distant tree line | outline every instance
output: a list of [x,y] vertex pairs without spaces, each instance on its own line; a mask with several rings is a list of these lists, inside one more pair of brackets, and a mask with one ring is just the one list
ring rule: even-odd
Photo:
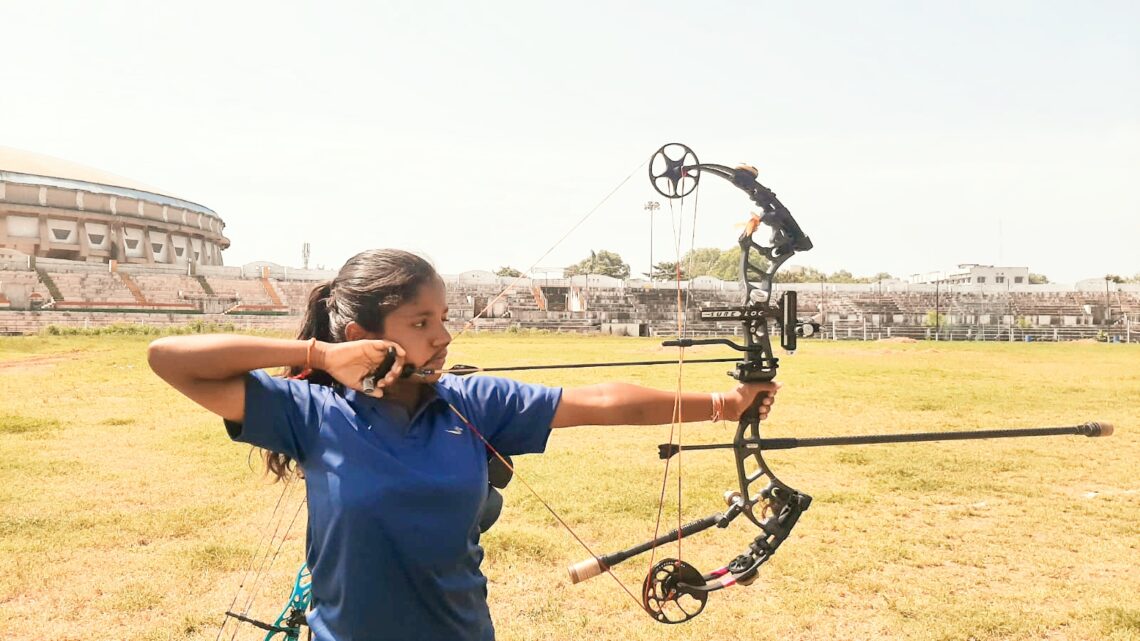
[[[651,273],[640,273],[651,280],[685,280],[702,276],[709,276],[728,281],[736,281],[739,277],[741,249],[735,246],[729,249],[701,248],[692,250],[685,254],[679,262],[664,261],[653,264]],[[776,282],[821,282],[847,284],[852,283],[871,283],[893,278],[888,272],[880,272],[870,276],[856,276],[846,270],[840,270],[829,274],[809,266],[788,266],[776,274]],[[622,260],[619,254],[607,250],[591,251],[589,256],[563,269],[566,277],[588,274],[604,275],[619,279],[629,279],[631,272],[630,265]],[[1131,277],[1123,277],[1116,275],[1106,275],[1105,280],[1116,283],[1140,283],[1140,272]],[[495,272],[498,276],[515,277],[524,276],[523,272],[509,266],[503,266]],[[1030,284],[1045,284],[1050,282],[1047,276],[1030,272],[1028,279]],[[755,265],[761,269],[768,268],[768,261],[762,257],[755,257]]]

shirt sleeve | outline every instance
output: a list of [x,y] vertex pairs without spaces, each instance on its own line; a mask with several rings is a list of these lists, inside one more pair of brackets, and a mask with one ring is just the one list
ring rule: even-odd
[[303,463],[316,440],[321,421],[322,407],[331,391],[324,387],[311,385],[307,382],[272,376],[261,370],[248,373],[245,380],[245,408],[244,419],[241,423],[225,420],[227,432],[234,441],[241,442],[284,454],[297,461]]
[[508,379],[486,376],[475,376],[463,380],[466,388],[464,395],[472,414],[471,420],[491,445],[503,455],[538,453],[544,451],[550,434],[553,418],[561,399],[562,389],[533,384],[528,384]]

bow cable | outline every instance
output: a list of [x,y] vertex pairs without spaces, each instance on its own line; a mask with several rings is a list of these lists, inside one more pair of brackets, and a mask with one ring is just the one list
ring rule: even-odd
[[597,211],[635,175],[651,161],[647,160],[632,171],[614,187],[576,222],[527,269],[521,275],[516,277],[493,299],[471,318],[464,322],[463,327],[453,336],[453,340],[461,336],[474,326],[474,321],[493,308],[494,304],[503,298],[510,292],[523,280],[528,278],[543,260],[548,256],[579,227]]
[[[553,508],[526,480],[523,476],[517,474],[512,463],[497,450],[481,433],[451,402],[447,402],[448,407],[504,466],[511,471],[513,477],[518,479],[556,520],[559,524],[563,526],[578,543],[593,557],[597,558],[590,547]],[[607,568],[606,571],[634,601],[640,609],[648,611],[637,596],[613,573],[612,569]]]
[[[232,619],[258,624],[249,618],[249,613],[253,606],[263,584],[263,577],[273,566],[306,504],[306,500],[303,496],[298,502],[291,518],[285,506],[293,501],[297,492],[299,472],[295,470],[283,481],[283,487],[258,541],[251,553],[242,578],[218,630],[216,641],[221,641],[227,624]],[[232,633],[228,638],[232,641],[242,629],[240,625],[235,625]],[[241,599],[243,589],[249,581],[249,592],[245,598]],[[236,607],[240,598],[242,602],[241,608]]]

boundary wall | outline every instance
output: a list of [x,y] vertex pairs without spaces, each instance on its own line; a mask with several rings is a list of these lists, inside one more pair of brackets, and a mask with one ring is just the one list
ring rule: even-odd
[[[0,334],[32,334],[52,326],[94,328],[126,323],[176,327],[197,322],[227,324],[236,328],[291,333],[297,328],[312,287],[335,276],[333,271],[296,269],[265,262],[236,266],[202,266],[101,264],[33,257],[10,251],[0,251]],[[911,284],[898,281],[866,284],[780,283],[774,290],[792,289],[798,292],[798,317],[818,323],[825,338],[866,340],[901,337],[929,340],[1004,340],[1049,341],[1093,339],[1127,342],[1140,342],[1140,285],[1108,283],[1095,279],[1068,285]],[[737,324],[700,322],[700,307],[739,305],[741,285],[703,276],[683,283],[617,279],[596,275],[559,279],[504,278],[479,270],[444,276],[454,330],[476,318],[473,329],[484,331],[524,329],[651,336],[676,336],[679,316],[689,336],[740,334]]]

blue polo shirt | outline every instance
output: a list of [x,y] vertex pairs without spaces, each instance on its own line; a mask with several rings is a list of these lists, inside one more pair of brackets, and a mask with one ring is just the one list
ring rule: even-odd
[[486,446],[447,405],[452,403],[503,456],[544,451],[562,390],[486,376],[459,377],[446,375],[435,384],[433,397],[411,416],[398,405],[349,390],[340,390],[272,376],[257,370],[246,380],[244,424],[226,423],[232,439],[285,454],[297,461],[305,473],[309,517],[307,561],[312,573],[313,610],[308,615],[309,625],[318,641],[406,640],[489,641],[495,637],[488,609],[486,580],[478,568],[483,558],[478,523],[488,484]]

